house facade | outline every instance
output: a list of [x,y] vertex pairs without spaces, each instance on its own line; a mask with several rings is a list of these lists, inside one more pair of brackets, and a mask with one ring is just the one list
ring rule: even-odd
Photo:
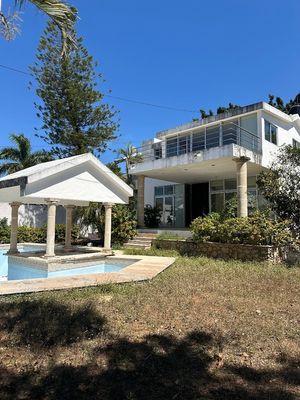
[[148,205],[159,207],[162,212],[161,227],[172,228],[183,228],[188,227],[194,218],[223,210],[227,200],[237,195],[238,207],[238,214],[245,217],[252,209],[263,208],[265,203],[256,186],[256,178],[259,173],[269,167],[280,147],[287,144],[300,147],[300,116],[296,113],[288,115],[266,103],[260,102],[178,127],[157,133],[155,138],[143,142],[140,151],[143,157],[143,161],[131,167],[130,173],[136,176],[138,196],[137,205],[139,226],[144,227],[144,207]]

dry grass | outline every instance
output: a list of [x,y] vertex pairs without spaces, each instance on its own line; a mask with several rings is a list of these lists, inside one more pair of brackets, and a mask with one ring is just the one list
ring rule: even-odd
[[1,298],[0,303],[0,400],[13,399],[135,399],[279,399],[293,400],[300,397],[299,332],[300,312],[299,300],[300,269],[249,263],[215,261],[205,258],[193,258],[179,257],[175,265],[149,283],[105,286],[96,288]]

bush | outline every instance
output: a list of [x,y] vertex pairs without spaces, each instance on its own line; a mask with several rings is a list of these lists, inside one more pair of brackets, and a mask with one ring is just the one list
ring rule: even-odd
[[[43,225],[42,227],[38,227],[18,226],[18,243],[45,243],[47,236],[47,225]],[[10,226],[1,223],[0,219],[0,243],[5,244],[10,243]],[[65,241],[65,224],[57,224],[55,231],[55,240],[58,244]],[[79,236],[79,231],[80,229],[78,225],[73,225],[72,230],[72,240],[75,241]]]
[[156,228],[158,227],[161,220],[161,218],[162,212],[160,208],[156,206],[152,207],[151,205],[146,205],[145,209],[144,210],[144,222],[146,227],[151,228]]
[[9,243],[10,239],[10,229],[8,225],[7,224],[7,218],[3,218],[1,219],[0,220],[0,244]]
[[224,243],[229,243],[265,245],[287,245],[293,241],[292,235],[289,229],[289,221],[276,221],[269,218],[266,214],[257,212],[250,217],[234,218],[230,218],[223,220],[219,216],[214,214],[204,218],[200,217],[195,219],[192,223],[191,228],[194,240],[200,242],[206,242],[208,241]]
[[[137,233],[136,229],[137,225],[135,212],[127,205],[114,205],[112,208],[112,245],[121,245],[134,237]],[[98,231],[99,239],[103,241],[104,237],[105,223],[105,209],[101,204],[95,203],[91,203],[89,207],[82,207],[77,209],[77,219],[80,223],[82,228],[87,228],[92,227],[93,229]]]

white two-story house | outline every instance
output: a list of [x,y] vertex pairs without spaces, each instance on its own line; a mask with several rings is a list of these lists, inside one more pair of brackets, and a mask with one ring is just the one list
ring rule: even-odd
[[267,103],[260,102],[178,127],[157,133],[156,138],[142,142],[141,150],[143,161],[131,167],[130,173],[137,177],[138,202],[137,206],[139,226],[144,227],[144,208],[147,204],[158,207],[162,210],[161,227],[187,228],[194,218],[214,211],[219,212],[224,208],[225,202],[236,194],[238,201],[238,215],[247,216],[250,207],[260,208],[264,201],[258,192],[256,184],[256,176],[263,170],[269,167],[280,146],[287,144],[295,146],[300,146],[300,124],[299,107],[295,107],[290,115],[282,112]]

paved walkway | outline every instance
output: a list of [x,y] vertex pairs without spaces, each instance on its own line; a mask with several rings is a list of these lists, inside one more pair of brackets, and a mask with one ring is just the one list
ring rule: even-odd
[[123,259],[129,260],[133,260],[132,264],[117,272],[107,273],[88,274],[66,277],[33,279],[9,281],[0,282],[0,295],[18,294],[25,293],[37,292],[54,290],[78,288],[88,287],[111,283],[115,283],[136,282],[150,280],[174,263],[175,258],[165,257],[123,255],[122,252],[117,251],[115,256],[107,256],[107,259],[111,261]]

